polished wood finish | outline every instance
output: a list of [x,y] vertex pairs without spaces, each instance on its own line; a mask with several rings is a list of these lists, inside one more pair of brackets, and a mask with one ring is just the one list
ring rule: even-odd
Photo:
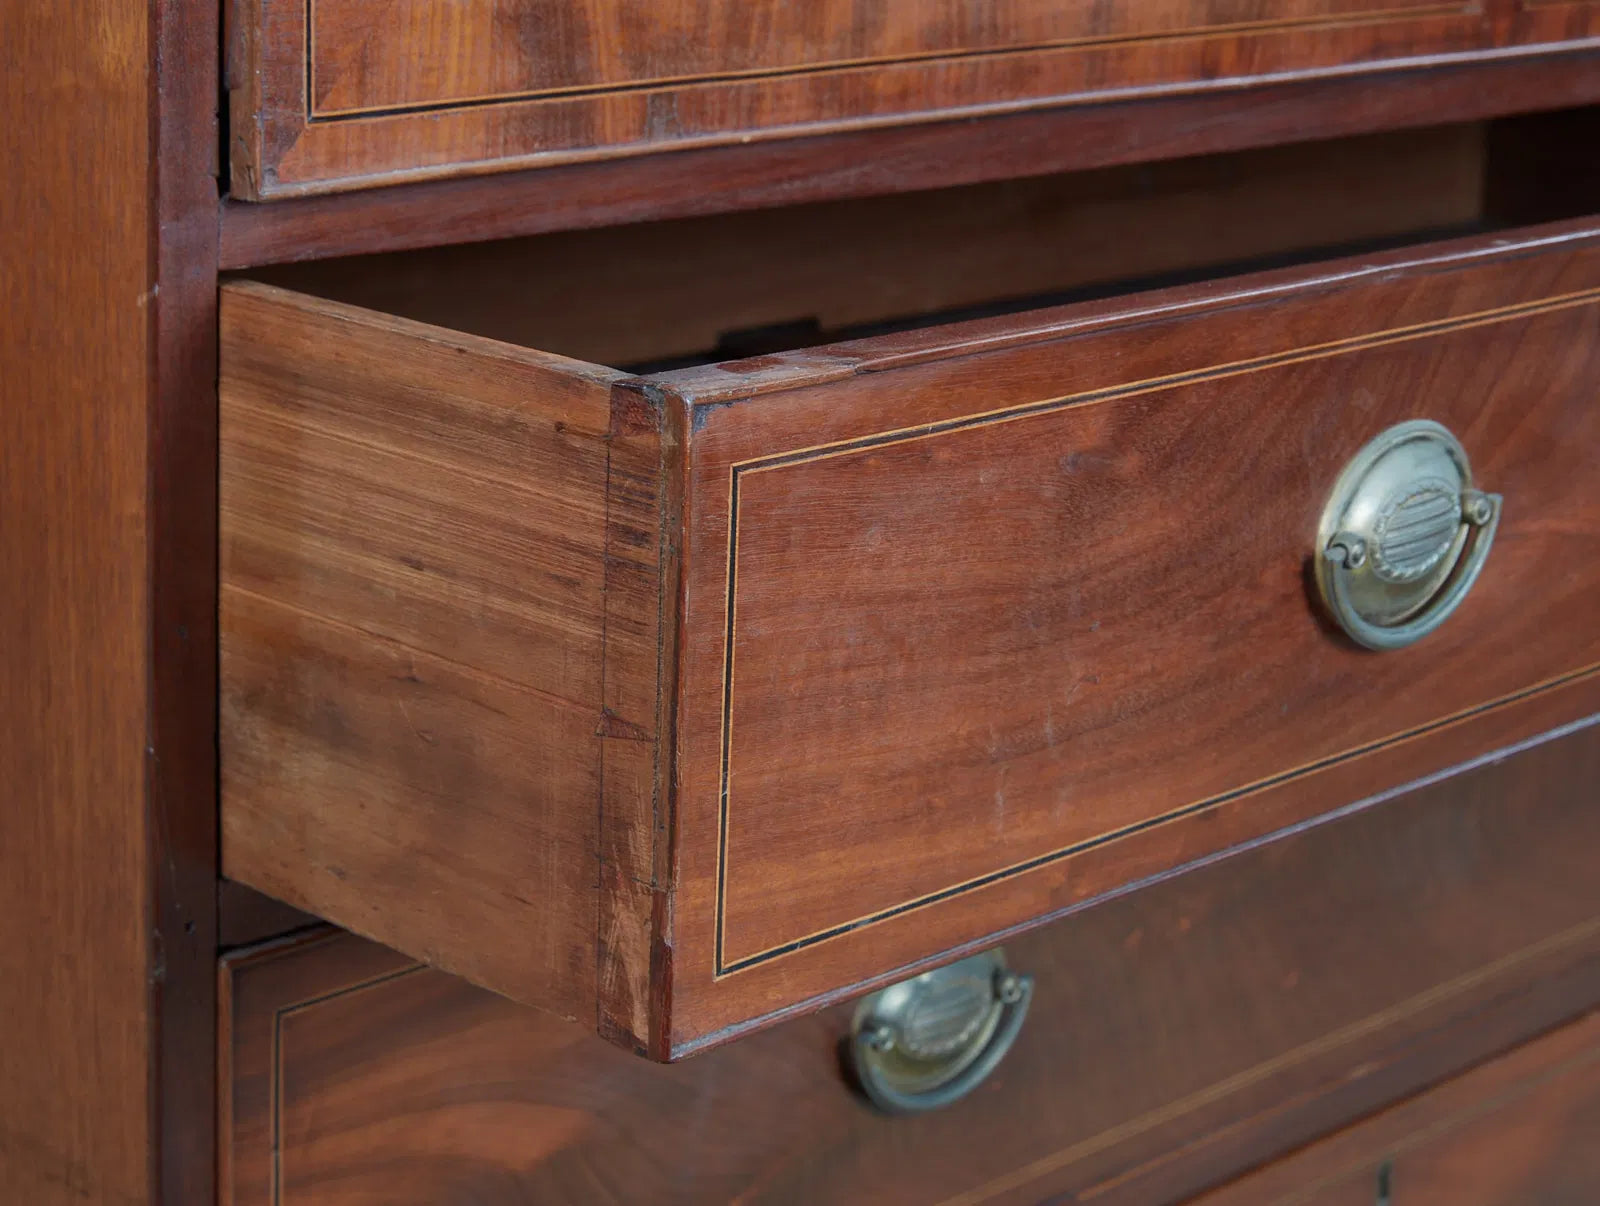
[[666,0],[643,9],[613,2],[402,0],[378,18],[358,0],[239,0],[230,49],[233,192],[254,199],[505,168],[941,119],[1176,90],[1204,90],[1278,78],[1483,56],[1512,47],[1593,40],[1600,32],[1593,6],[1489,6],[1409,0],[1261,0],[1250,5],[1214,0],[1065,7],[1042,0],[1013,0],[986,8],[982,21],[917,0],[801,8],[771,0],[757,7],[728,0]]
[[214,414],[216,12],[213,5],[165,0],[149,5],[8,5],[0,15],[0,104],[15,117],[0,134],[0,162],[9,184],[0,196],[0,274],[8,293],[0,326],[0,559],[0,717],[6,804],[0,810],[0,964],[0,1199],[10,1203],[205,1203],[213,1195],[215,750],[214,519],[207,499],[215,453],[205,434]]
[[1446,122],[1460,122],[1600,101],[1600,50],[1568,49],[1559,54],[1509,53],[1471,64],[1431,64],[1349,81],[1340,77],[1259,83],[1243,95],[1229,90],[1171,94],[984,118],[673,153],[408,185],[266,205],[232,201],[223,204],[221,261],[223,268],[431,246],[848,197],[869,196],[1151,161]]
[[[6,635],[0,666],[0,762],[7,776],[0,834],[7,865],[0,879],[0,933],[6,971],[0,979],[0,1199],[28,1203],[151,1202],[156,1178],[148,1145],[156,1122],[151,1097],[153,944],[145,799],[149,608],[146,586],[150,246],[149,22],[142,7],[108,11],[81,2],[46,9],[11,5],[0,12],[0,93],[6,113],[33,115],[0,131],[0,162],[11,185],[0,191],[7,306],[0,328],[0,479],[5,485],[0,517],[0,622]],[[61,88],[57,104],[36,103],[42,78]],[[92,21],[98,54],[91,61],[81,43]]]
[[1554,1206],[1592,1202],[1600,1188],[1600,1014],[1593,1014],[1557,1031],[1201,1199],[1193,1206],[1366,1206],[1376,1199],[1418,1206]]
[[932,10],[919,0],[838,0],[821,16],[763,0],[737,7],[731,0],[671,0],[640,13],[614,0],[561,0],[541,7],[527,0],[497,6],[470,0],[447,11],[435,0],[399,0],[376,30],[364,0],[313,0],[307,20],[312,39],[312,116],[343,117],[378,110],[443,108],[475,100],[706,81],[735,74],[770,81],[793,73],[1023,51],[1047,47],[1212,33],[1245,24],[1279,27],[1390,19],[1441,6],[1413,0],[1281,0],[1248,6],[1220,0],[1167,0],[1158,4],[1105,6],[1099,11],[1065,9],[1042,0],[999,0],[982,21]]
[[1600,725],[1593,722],[1473,770],[1443,776],[1364,812],[1101,905],[1007,946],[1011,962],[1034,973],[1039,987],[1017,1047],[971,1099],[922,1118],[883,1118],[852,1096],[836,1061],[850,1009],[831,1009],[670,1068],[631,1059],[581,1031],[348,936],[310,938],[231,956],[224,965],[226,1206],[442,1206],[486,1202],[1035,1202],[1058,1195],[1117,1204],[1176,1201],[1569,1017],[1600,990],[1600,898],[1589,857],[1600,833],[1589,785],[1600,775]]
[[[695,1035],[738,1023],[730,1004],[828,991],[843,966],[921,958],[1282,824],[1249,795],[1600,663],[1593,586],[1580,567],[1600,525],[1600,413],[1594,408],[1600,243],[1557,235],[1543,255],[1484,260],[1480,243],[1387,267],[1331,268],[1321,284],[1295,274],[1184,298],[1110,304],[1098,313],[1007,320],[662,377],[689,410],[683,643],[678,685],[673,1010]],[[1377,657],[1329,637],[1307,600],[1304,560],[1331,482],[1362,445],[1395,421],[1431,416],[1463,436],[1483,481],[1512,499],[1492,568],[1454,623],[1415,650]]]
[[[1076,307],[1043,311],[627,380],[601,369],[256,285],[229,286],[223,311],[224,865],[230,875],[512,996],[596,1018],[603,1032],[657,1056],[676,1056],[1002,936],[1592,710],[1600,645],[1584,551],[1595,540],[1600,239],[1580,223]],[[1483,482],[1511,498],[1487,575],[1449,626],[1413,651],[1374,657],[1331,635],[1308,598],[1303,565],[1325,492],[1355,449],[1394,421],[1436,417],[1462,434]]]
[[[699,416],[691,457],[688,615],[680,720],[684,886],[716,878],[717,970],[722,976],[987,884],[1139,831],[1261,785],[1600,663],[1592,581],[1566,570],[1600,531],[1600,414],[1593,405],[1600,255],[1550,271],[1552,301],[1503,305],[1468,284],[1458,318],[1404,312],[1416,293],[1387,302],[1365,289],[1292,317],[1245,307],[1217,322],[1152,323],[1129,341],[1093,339],[931,373],[915,354],[902,372],[868,354],[841,384]],[[1492,571],[1456,623],[1425,647],[1383,659],[1335,643],[1307,614],[1303,558],[1331,483],[1360,446],[1395,421],[1430,416],[1466,437],[1483,482],[1506,493],[1525,520],[1510,519]],[[701,825],[723,835],[715,863],[691,836]],[[1048,908],[1061,883],[1041,884],[1028,908]],[[1244,328],[1277,327],[1252,348]],[[699,373],[683,393],[722,386]],[[720,812],[702,814],[695,803],[721,797]]]

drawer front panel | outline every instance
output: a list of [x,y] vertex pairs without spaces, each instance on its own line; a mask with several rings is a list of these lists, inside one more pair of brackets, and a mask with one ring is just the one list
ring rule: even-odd
[[1030,1203],[1065,1194],[1115,1204],[1179,1200],[1573,1015],[1600,994],[1600,906],[1590,866],[1600,827],[1589,786],[1600,773],[1600,730],[1590,727],[1405,794],[1395,802],[1093,909],[1007,946],[1011,964],[1036,976],[1033,1006],[1014,1051],[971,1097],[935,1114],[888,1119],[864,1107],[839,1076],[836,1045],[849,1029],[849,1007],[832,1009],[669,1068],[631,1058],[585,1032],[351,937],[319,939],[232,956],[223,967],[223,1201],[231,1206],[496,1206],[500,1203]]
[[[779,984],[824,986],[843,964],[926,957],[1131,881],[1348,802],[1318,787],[1345,766],[1416,742],[1600,667],[1595,549],[1600,526],[1600,254],[1584,240],[1511,257],[1348,274],[1240,296],[1172,319],[1157,305],[1030,341],[995,324],[991,351],[976,328],[781,360],[748,371],[773,381],[773,392],[720,382],[732,365],[673,382],[691,402],[679,745],[675,1005],[696,1016],[702,991],[744,1008]],[[1482,487],[1505,494],[1505,513],[1483,577],[1444,628],[1409,649],[1372,654],[1331,631],[1308,577],[1318,519],[1343,466],[1380,431],[1409,419],[1435,419],[1463,439]],[[693,1030],[733,1021],[715,1004]]]
[[1195,1202],[1193,1206],[1368,1206],[1375,1198],[1415,1206],[1578,1206],[1600,1196],[1600,1014],[1583,1019]]
[[[722,965],[731,970],[818,932],[836,931],[1041,860],[1060,858],[1217,805],[1233,794],[1386,744],[1600,662],[1590,554],[1600,523],[1600,292],[1416,332],[1398,332],[1183,374],[1187,381],[1096,391],[801,452],[769,454],[737,465],[729,535]],[[1343,463],[1385,426],[1427,416],[1466,436],[1483,482],[1507,495],[1507,517],[1484,578],[1447,630],[1412,651],[1376,656],[1331,639],[1308,605],[1304,565],[1319,513]],[[875,874],[840,867],[830,834],[847,814],[851,839],[872,851]]]
[[1092,98],[1097,93],[1149,92],[1437,55],[1482,53],[1503,42],[1538,43],[1593,35],[1592,21],[1538,11],[1497,29],[1477,4],[1420,0],[1169,0],[1156,4],[1061,5],[1042,0],[956,5],[917,0],[816,4],[591,0],[450,1],[252,0],[239,6],[234,33],[232,186],[235,196],[260,198],[387,183],[399,180],[939,118]]

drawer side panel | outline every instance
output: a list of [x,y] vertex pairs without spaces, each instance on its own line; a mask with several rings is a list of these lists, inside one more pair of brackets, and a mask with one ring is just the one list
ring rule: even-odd
[[598,851],[600,657],[608,371],[260,286],[225,288],[221,324],[221,729],[224,872],[233,878],[527,1002],[575,1015],[592,1009]]

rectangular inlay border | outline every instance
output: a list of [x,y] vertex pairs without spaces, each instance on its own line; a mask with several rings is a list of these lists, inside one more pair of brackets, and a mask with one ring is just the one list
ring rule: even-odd
[[1570,309],[1600,302],[1599,287],[1293,350],[937,422],[761,456],[731,464],[729,478],[729,517],[719,763],[718,830],[715,887],[714,980],[742,972],[886,921],[1017,877],[1071,857],[1358,758],[1600,673],[1600,664],[1585,667],[1427,723],[1191,803],[765,949],[729,961],[725,947],[734,657],[736,630],[740,479],[744,476],[1006,422],[1272,369]]

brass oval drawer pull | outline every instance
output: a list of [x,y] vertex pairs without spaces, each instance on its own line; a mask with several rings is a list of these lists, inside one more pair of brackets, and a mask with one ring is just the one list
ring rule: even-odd
[[1413,643],[1438,627],[1460,604],[1474,584],[1490,550],[1501,513],[1501,497],[1474,489],[1467,452],[1447,428],[1430,420],[1412,420],[1388,429],[1362,448],[1342,472],[1321,517],[1315,571],[1321,595],[1335,621],[1355,642],[1374,650],[1397,649]]
[[916,1113],[940,1108],[964,1097],[992,1073],[1015,1041],[1027,1014],[1033,987],[1032,977],[1009,971],[1001,951],[993,950],[896,983],[863,999],[855,1012],[849,1049],[851,1065],[862,1091],[877,1107],[891,1113]]

